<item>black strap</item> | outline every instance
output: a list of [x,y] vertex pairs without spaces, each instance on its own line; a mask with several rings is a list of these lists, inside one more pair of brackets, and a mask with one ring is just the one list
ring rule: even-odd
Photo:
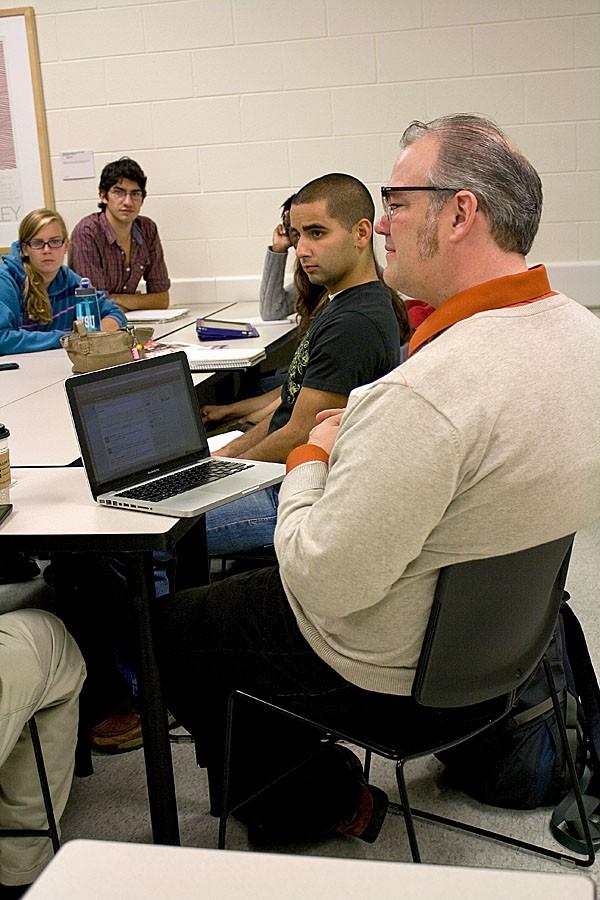
[[564,645],[567,651],[568,662],[572,672],[575,687],[582,706],[587,731],[589,735],[590,746],[593,756],[593,765],[598,768],[600,764],[600,689],[583,630],[577,617],[567,602],[569,595],[565,592],[564,602],[561,607],[561,626],[564,630]]
[[[553,702],[552,697],[548,697],[543,701],[512,716],[512,719],[516,726],[520,726],[529,723],[548,712],[553,708]],[[557,695],[562,702],[564,691]]]
[[[576,691],[582,708],[589,740],[590,762],[598,772],[600,757],[600,690],[581,624],[568,604],[569,595],[565,590],[561,607],[560,624],[563,648],[563,662],[567,676],[567,683],[572,685]],[[571,788],[553,812],[550,823],[551,832],[556,840],[571,851],[583,854],[588,853],[574,792]],[[600,847],[600,799],[586,792],[594,774],[586,764],[579,781],[584,806],[594,848]],[[579,726],[577,719],[577,709],[571,694],[567,692],[565,717],[572,753],[575,760],[576,731]]]

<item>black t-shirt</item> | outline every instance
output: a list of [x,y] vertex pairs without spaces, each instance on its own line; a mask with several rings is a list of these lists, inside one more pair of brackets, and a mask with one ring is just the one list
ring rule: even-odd
[[301,341],[290,364],[281,392],[281,402],[271,419],[269,433],[286,425],[291,416],[296,399],[302,387],[347,395],[356,387],[373,381],[385,374],[400,363],[400,343],[399,328],[388,289],[381,281],[374,281],[339,292],[320,312]]

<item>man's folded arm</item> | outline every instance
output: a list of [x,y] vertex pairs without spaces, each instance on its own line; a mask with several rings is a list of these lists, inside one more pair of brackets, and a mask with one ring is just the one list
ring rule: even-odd
[[[345,616],[378,603],[421,551],[424,543],[441,518],[455,491],[459,465],[456,435],[447,420],[408,390],[400,402],[390,402],[379,387],[370,390],[371,399],[351,399],[351,408],[346,412],[328,465],[319,459],[296,466],[287,476],[281,488],[275,542],[283,582],[305,610],[320,616]],[[400,483],[402,489],[392,491],[390,486]]]

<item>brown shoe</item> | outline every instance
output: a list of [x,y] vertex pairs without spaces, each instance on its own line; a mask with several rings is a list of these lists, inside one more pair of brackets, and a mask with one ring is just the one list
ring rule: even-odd
[[[142,747],[143,743],[140,714],[130,711],[125,713],[114,714],[96,725],[91,730],[91,749],[97,753],[112,754],[125,753]],[[178,727],[177,721],[171,713],[167,712],[169,729]]]
[[134,712],[129,712],[112,715],[94,726],[91,731],[91,749],[96,752],[106,754],[117,754],[127,752],[141,748],[143,744],[141,725],[141,720],[139,714]]
[[360,797],[358,805],[352,817],[338,824],[335,830],[339,834],[353,836],[372,844],[377,838],[384,822],[388,806],[388,798],[386,793],[378,787],[363,782],[360,787]]

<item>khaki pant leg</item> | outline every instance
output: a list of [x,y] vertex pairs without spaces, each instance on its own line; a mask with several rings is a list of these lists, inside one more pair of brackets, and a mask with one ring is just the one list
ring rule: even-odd
[[[33,714],[36,718],[56,817],[59,822],[68,798],[73,774],[78,718],[78,698],[85,676],[85,666],[78,648],[60,620],[42,610],[26,609],[0,615],[0,828],[43,828],[48,826],[27,722]],[[51,841],[46,838],[5,838],[0,838],[0,883],[10,885],[30,883],[37,877],[52,854]]]

